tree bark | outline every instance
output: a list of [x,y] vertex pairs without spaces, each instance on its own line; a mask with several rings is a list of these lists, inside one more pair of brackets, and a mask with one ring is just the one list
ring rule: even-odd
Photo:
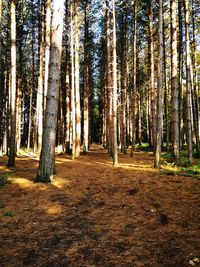
[[115,7],[115,0],[112,0],[113,6],[113,165],[116,166],[118,165],[118,161],[117,136],[117,105],[118,101],[117,84],[117,64],[116,45],[116,26]]
[[36,182],[51,182],[53,176],[55,164],[55,151],[56,133],[57,121],[58,105],[59,97],[60,75],[61,62],[62,42],[63,25],[64,9],[64,0],[54,1],[51,34],[52,35],[50,51],[49,74],[48,82],[47,101],[44,127],[43,140],[39,166],[37,173]]
[[157,104],[157,122],[156,141],[156,149],[154,165],[156,167],[160,167],[161,161],[161,155],[162,135],[162,102],[163,82],[163,75],[162,77],[163,69],[163,9],[162,4],[163,6],[162,0],[157,1],[159,5],[158,18],[158,39],[159,43],[158,62],[158,85]]
[[79,157],[80,153],[81,137],[81,118],[80,101],[80,97],[79,78],[79,34],[78,15],[78,0],[74,0],[74,29],[75,27],[74,34],[74,39],[75,59],[75,87],[76,107],[76,140],[75,157]]
[[11,133],[9,145],[9,153],[8,166],[15,166],[16,146],[16,2],[15,0],[11,0],[11,79],[11,128]]
[[187,137],[188,155],[189,161],[191,164],[193,160],[192,149],[192,110],[191,91],[191,79],[192,81],[191,74],[191,68],[190,47],[189,28],[189,5],[188,0],[184,0],[184,5],[185,21],[186,41],[186,112],[187,132]]
[[176,11],[177,7],[176,2],[175,0],[170,0],[170,5],[171,25],[171,85],[172,105],[172,142],[174,158],[176,163],[178,163],[179,159],[180,150],[179,145],[179,100],[178,95],[179,97],[178,84],[177,69],[178,65],[177,56],[177,22]]

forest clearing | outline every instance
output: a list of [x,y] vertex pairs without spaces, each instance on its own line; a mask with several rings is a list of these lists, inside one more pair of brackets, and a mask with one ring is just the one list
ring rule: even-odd
[[[0,232],[0,262],[2,267],[33,266],[65,267],[70,266],[120,266],[167,266],[181,267],[190,266],[193,261],[194,266],[199,266],[200,252],[200,244],[199,240],[200,232],[199,222],[200,218],[200,181],[197,177],[188,177],[161,172],[153,167],[153,158],[152,153],[137,151],[132,159],[129,155],[119,154],[120,163],[117,168],[113,168],[111,158],[101,146],[93,145],[88,155],[81,155],[78,160],[72,161],[70,156],[60,155],[56,156],[56,173],[52,184],[34,183],[38,160],[28,157],[17,158],[16,167],[9,169],[11,182],[0,189],[0,201],[1,205],[0,214],[1,227]],[[8,173],[5,157],[1,162],[1,173]]]

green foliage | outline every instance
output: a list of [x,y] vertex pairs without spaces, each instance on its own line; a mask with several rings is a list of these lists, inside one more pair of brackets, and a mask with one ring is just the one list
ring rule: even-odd
[[142,145],[137,144],[136,147],[138,149],[142,151],[144,151],[148,152],[152,151],[152,147],[150,147],[148,143],[142,143]]
[[4,208],[5,206],[5,205],[1,200],[0,202],[0,208]]
[[10,179],[9,181],[10,174],[0,174],[0,188],[1,188],[7,184],[11,183]]
[[200,174],[200,159],[195,165],[183,168],[181,170],[188,173],[189,174]]
[[4,214],[4,216],[11,217],[13,217],[14,216],[12,212],[13,211],[5,211]]

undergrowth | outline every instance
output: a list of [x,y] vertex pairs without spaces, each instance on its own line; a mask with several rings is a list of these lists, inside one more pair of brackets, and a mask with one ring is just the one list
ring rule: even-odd
[[1,188],[7,184],[10,184],[11,182],[10,178],[11,174],[0,174],[0,188]]

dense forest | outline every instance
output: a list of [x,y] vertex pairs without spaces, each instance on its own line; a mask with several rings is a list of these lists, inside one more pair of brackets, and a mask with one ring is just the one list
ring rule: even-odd
[[[153,185],[152,179],[144,185],[144,195],[149,193],[148,188],[158,186],[163,194],[168,190],[168,200],[162,195],[157,196],[157,201],[164,200],[166,205],[172,196],[167,175],[183,175],[178,178],[180,183],[184,182],[180,203],[184,202],[180,220],[187,216],[189,202],[193,206],[194,212],[198,214],[197,194],[188,202],[184,200],[189,185],[198,187],[199,179],[185,178],[186,166],[192,176],[200,173],[200,0],[151,0],[147,1],[137,0],[58,0],[0,0],[0,163],[3,162],[3,174],[21,172],[22,177],[23,168],[28,168],[31,175],[27,180],[34,181],[33,187],[41,188],[56,183],[57,176],[73,175],[77,183],[73,188],[74,197],[78,194],[78,187],[81,193],[91,189],[91,178],[82,181],[78,178],[80,173],[94,176],[102,191],[110,192],[110,186],[121,187],[115,179],[120,179],[121,167],[128,170],[124,175],[135,180],[134,172],[149,178],[151,173],[162,176],[154,183],[165,183],[166,188],[160,184]],[[114,262],[100,258],[91,263],[87,258],[76,259],[73,253],[71,264],[63,263],[59,260],[48,265],[27,261],[34,266],[189,266],[185,262],[195,265],[200,265],[200,255],[178,258],[171,254],[175,247],[167,252],[167,242],[161,256],[157,250],[160,262],[149,264],[144,260],[142,265],[139,258],[135,261],[131,258],[125,262],[116,256]],[[126,191],[129,196],[139,194],[141,203],[143,197],[131,183],[126,186]],[[168,225],[171,218],[164,212],[159,215],[159,224]],[[85,216],[80,205],[71,197],[68,204],[77,206],[81,209],[73,216]],[[26,259],[18,265],[9,264],[0,253],[0,259],[6,266],[26,266]],[[91,208],[99,210],[110,201],[109,197],[100,204]],[[154,207],[150,209],[150,214],[158,211],[160,206],[155,199]],[[101,171],[109,170],[110,174],[98,180]],[[198,236],[197,222],[192,219],[195,235]],[[162,260],[164,255],[174,258],[174,265],[168,260]],[[89,200],[94,204],[91,199],[97,186],[93,185]],[[54,194],[50,187],[46,187],[47,195]],[[2,180],[0,171],[0,185],[8,182],[7,178]],[[62,194],[68,194],[66,180]],[[120,201],[124,198],[122,193],[115,201]],[[142,183],[138,175],[136,187]],[[57,201],[64,201],[59,192]],[[13,201],[7,197],[10,191],[5,191],[7,201]],[[165,166],[172,168],[166,175]],[[0,198],[0,208],[4,208],[3,203]],[[136,205],[128,201],[124,205]],[[192,247],[198,250],[198,242]],[[119,254],[125,251],[119,246]],[[170,204],[172,214],[174,202]],[[35,195],[29,198],[34,199],[40,196]],[[102,214],[95,218],[100,221]],[[72,226],[75,222],[67,219]],[[32,258],[27,251],[27,258]],[[105,177],[110,181],[109,186]]]
[[161,164],[161,148],[172,151],[176,163],[178,164],[181,150],[187,149],[189,162],[200,153],[199,84],[199,8],[198,1],[169,1],[148,2],[140,1],[105,1],[60,1],[52,6],[50,1],[17,1],[2,1],[1,6],[1,96],[1,131],[0,142],[1,154],[9,154],[8,165],[13,166],[15,162],[15,157],[21,148],[37,153],[40,158],[41,167],[48,162],[51,177],[53,167],[55,146],[67,153],[71,153],[73,159],[79,157],[81,150],[87,152],[92,142],[102,143],[113,158],[113,165],[118,164],[117,153],[118,148],[125,154],[131,145],[131,157],[133,155],[137,144],[148,143],[154,152],[156,168]]

